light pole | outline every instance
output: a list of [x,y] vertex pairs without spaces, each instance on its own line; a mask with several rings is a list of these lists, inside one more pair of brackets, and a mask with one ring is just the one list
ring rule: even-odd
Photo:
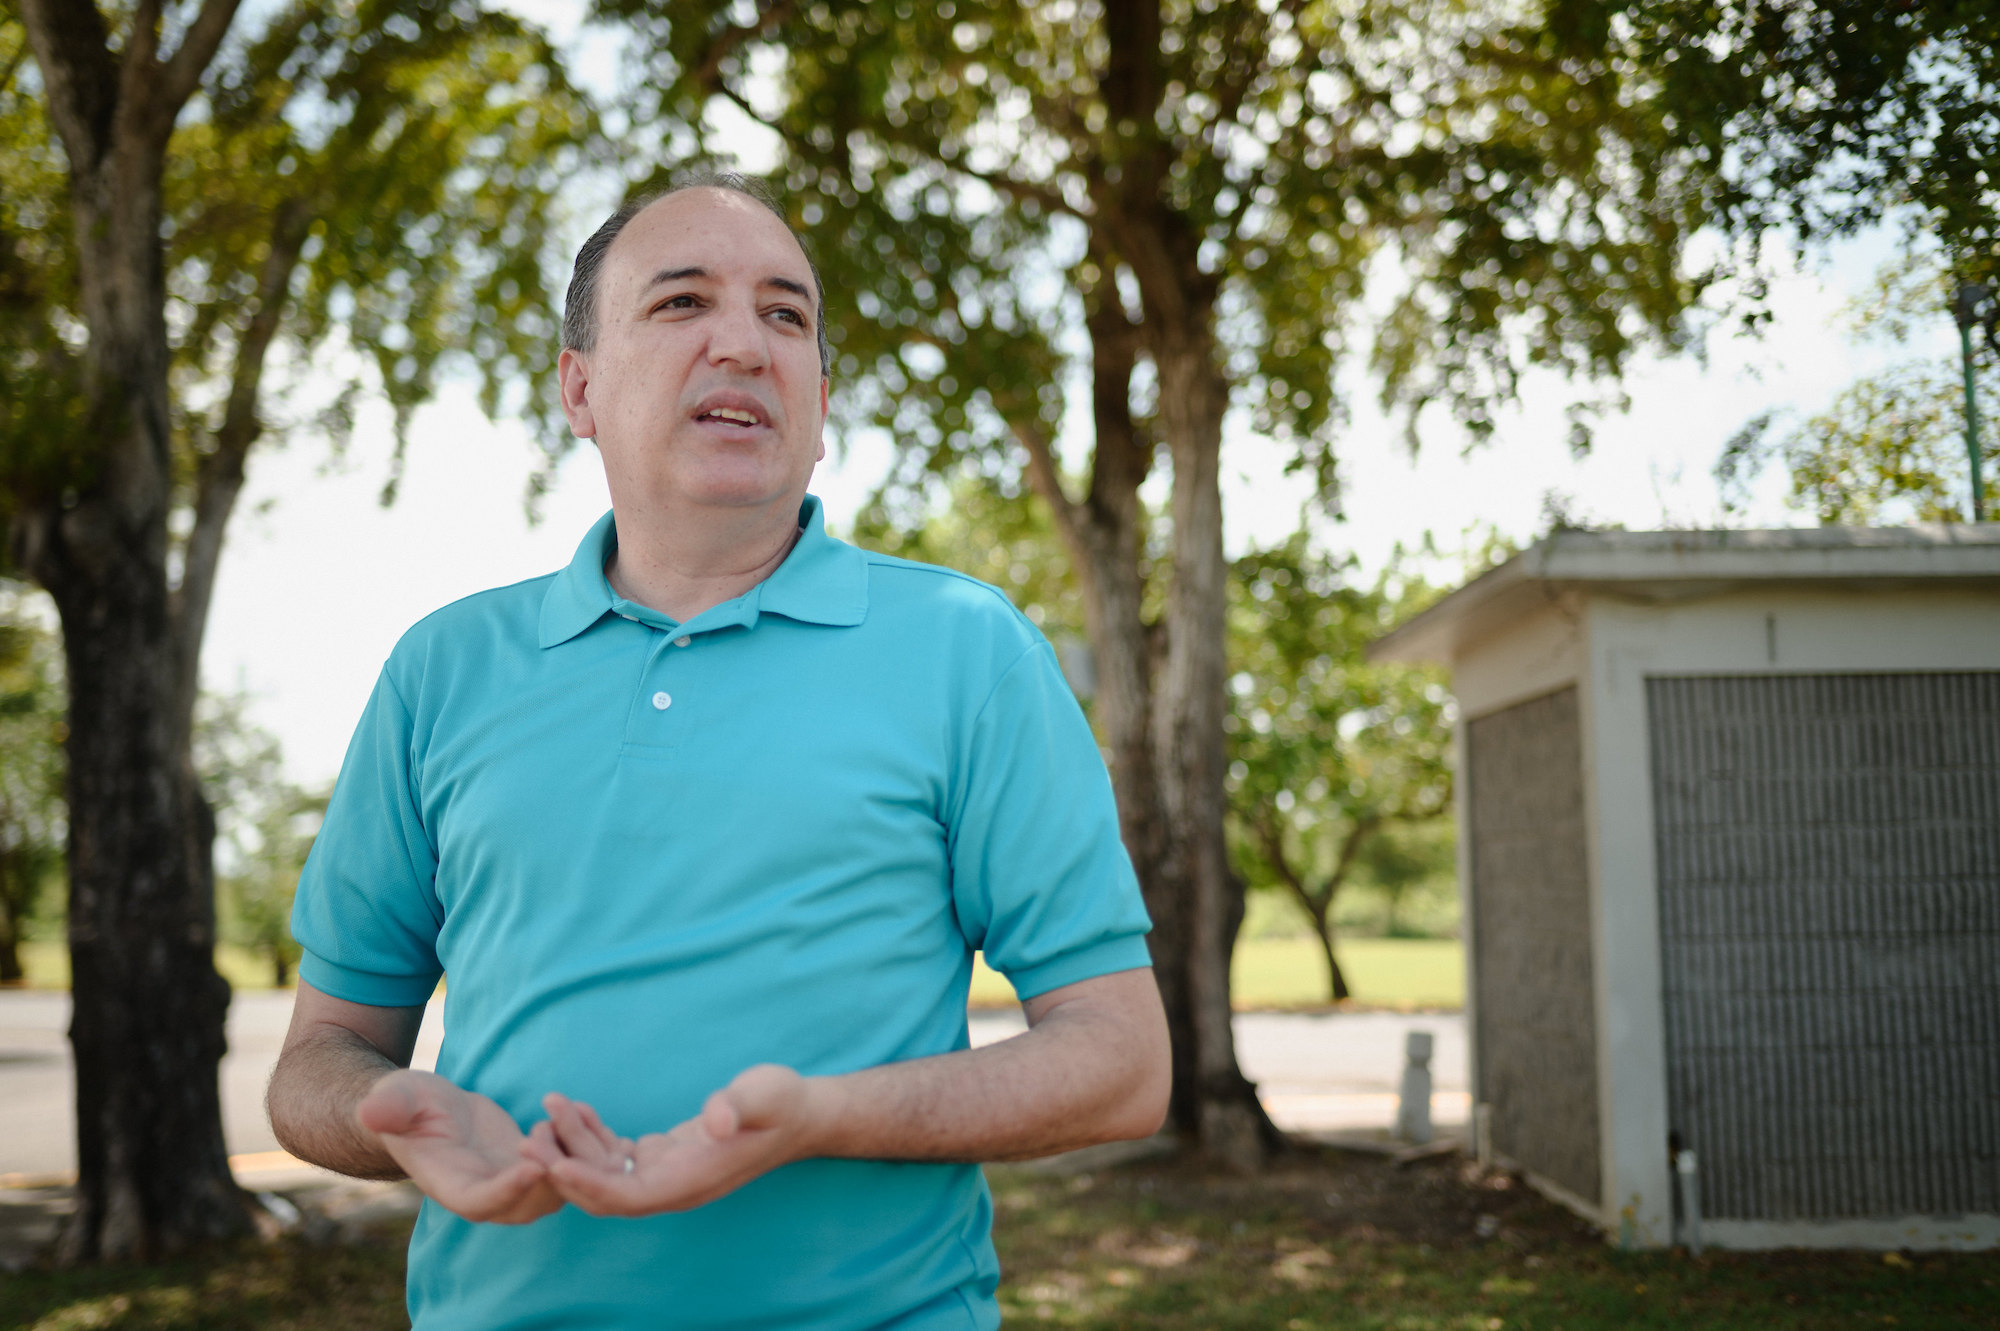
[[1967,448],[1970,464],[1971,512],[1973,522],[1985,521],[1981,448],[1975,384],[1972,334],[1974,327],[1993,320],[1992,294],[1984,284],[1961,282],[1956,289],[1951,307],[1961,336]]

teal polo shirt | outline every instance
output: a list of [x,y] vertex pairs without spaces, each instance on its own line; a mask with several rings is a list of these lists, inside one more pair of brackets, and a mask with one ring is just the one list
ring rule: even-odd
[[[1099,751],[1042,635],[993,588],[953,572],[858,550],[827,535],[817,499],[806,499],[798,544],[764,583],[681,624],[616,596],[602,572],[617,536],[608,514],[562,572],[460,600],[419,622],[395,647],[361,719],[296,895],[301,977],[332,996],[367,1005],[419,1005],[447,975],[440,1072],[531,1126],[549,1089],[590,1102],[621,1135],[665,1131],[748,1065],[771,1061],[821,1076],[967,1048],[966,998],[975,948],[1025,996],[1147,963],[1146,920]],[[633,1220],[591,1218],[571,1207],[523,1227],[470,1224],[426,1202],[411,1243],[408,1298],[416,1328],[983,1328],[998,1325],[990,1198],[976,1165],[822,1159],[793,1163],[693,1212]]]

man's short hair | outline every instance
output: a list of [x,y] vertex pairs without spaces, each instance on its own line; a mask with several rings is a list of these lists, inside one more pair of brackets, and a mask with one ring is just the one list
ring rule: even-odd
[[604,257],[625,225],[651,204],[684,191],[699,188],[723,189],[743,195],[760,203],[782,223],[805,255],[813,280],[816,303],[816,336],[823,379],[830,376],[831,356],[826,317],[824,287],[817,265],[804,239],[793,226],[767,187],[760,180],[734,172],[701,170],[678,175],[669,187],[632,198],[607,218],[578,251],[567,291],[561,333],[562,347],[586,353],[593,348],[598,329],[597,288]]

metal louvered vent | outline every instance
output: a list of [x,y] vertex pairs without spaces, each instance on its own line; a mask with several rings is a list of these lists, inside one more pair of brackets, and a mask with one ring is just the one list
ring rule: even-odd
[[1649,679],[1670,1125],[1700,1159],[1704,1210],[1721,1219],[1794,1220],[2000,1212],[2000,672]]
[[1490,1131],[1494,1149],[1591,1203],[1600,1197],[1599,1117],[1589,878],[1577,692],[1573,687],[1470,721],[1465,737],[1471,854],[1478,1099],[1491,1106]]

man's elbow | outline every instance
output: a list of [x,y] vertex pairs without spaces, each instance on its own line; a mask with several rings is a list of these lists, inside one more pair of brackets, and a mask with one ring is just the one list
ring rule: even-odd
[[1170,1078],[1166,1078],[1156,1087],[1150,1083],[1127,1099],[1113,1119],[1106,1123],[1104,1137],[1109,1141],[1136,1139],[1152,1136],[1161,1130],[1165,1124],[1170,1106]]
[[1170,1109],[1172,1082],[1171,1049],[1163,1017],[1137,1048],[1123,1079],[1122,1094],[1113,1112],[1104,1124],[1106,1140],[1127,1140],[1152,1136],[1164,1127]]

